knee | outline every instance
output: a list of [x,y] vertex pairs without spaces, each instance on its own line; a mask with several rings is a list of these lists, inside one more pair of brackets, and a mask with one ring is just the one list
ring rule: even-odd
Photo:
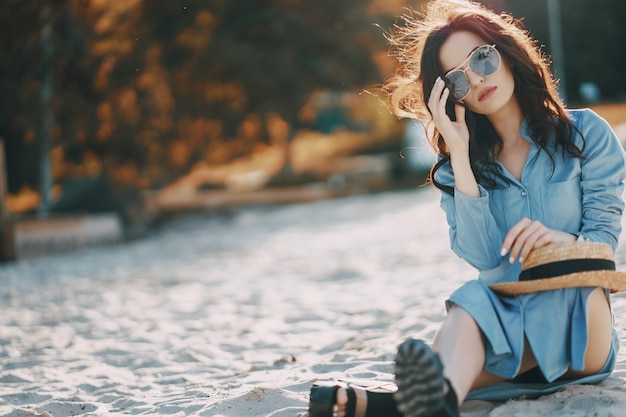
[[453,303],[449,310],[447,315],[446,320],[449,320],[457,322],[461,324],[471,324],[469,325],[477,326],[472,316],[466,311],[462,308]]
[[473,317],[466,311],[462,308],[456,305],[452,305],[449,310],[442,327],[440,330],[439,335],[446,335],[448,339],[452,342],[458,343],[460,341],[478,340],[484,351],[484,335]]

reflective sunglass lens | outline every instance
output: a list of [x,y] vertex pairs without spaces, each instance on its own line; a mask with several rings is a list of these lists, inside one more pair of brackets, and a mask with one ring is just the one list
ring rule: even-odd
[[468,93],[470,88],[469,83],[463,71],[453,71],[446,76],[447,86],[450,91],[450,96],[452,99],[457,101],[463,99]]
[[478,74],[485,76],[494,73],[498,69],[500,62],[499,56],[496,50],[491,46],[484,46],[475,51],[470,58],[469,67]]
[[473,52],[469,58],[468,66],[465,70],[457,69],[445,75],[445,79],[450,92],[450,97],[455,101],[459,101],[465,98],[469,92],[470,88],[470,83],[465,72],[469,69],[481,76],[486,76],[494,73],[499,68],[501,60],[497,51],[494,46],[487,45],[479,48]]

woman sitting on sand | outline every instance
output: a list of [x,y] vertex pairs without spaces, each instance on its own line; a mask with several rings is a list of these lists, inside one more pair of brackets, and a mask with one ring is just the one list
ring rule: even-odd
[[386,86],[395,115],[431,121],[435,131],[431,141],[440,158],[431,171],[431,181],[441,192],[441,206],[446,213],[452,250],[479,271],[479,277],[456,290],[447,301],[448,313],[431,347],[422,341],[410,339],[399,346],[395,366],[397,390],[370,390],[348,384],[316,385],[311,389],[310,416],[458,416],[458,406],[466,399],[505,400],[523,395],[539,396],[573,383],[596,383],[607,377],[614,368],[619,341],[613,327],[608,289],[589,283],[585,286],[510,295],[491,288],[518,282],[521,270],[531,251],[560,245],[587,247],[576,240],[604,243],[611,255],[617,248],[623,208],[622,193],[626,162],[623,149],[608,124],[591,110],[566,110],[560,99],[547,60],[518,22],[506,14],[498,15],[476,3],[459,0],[436,0],[430,4],[424,16],[405,15],[406,24],[389,37],[400,62],[396,75]]

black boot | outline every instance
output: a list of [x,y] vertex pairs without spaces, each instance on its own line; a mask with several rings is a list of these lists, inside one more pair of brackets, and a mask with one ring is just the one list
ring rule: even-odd
[[409,339],[399,346],[396,358],[396,382],[398,386],[398,390],[394,395],[398,405],[398,409],[403,412],[405,417],[459,417],[458,399],[454,390],[449,381],[443,377],[443,366],[439,357],[426,343],[420,340]]

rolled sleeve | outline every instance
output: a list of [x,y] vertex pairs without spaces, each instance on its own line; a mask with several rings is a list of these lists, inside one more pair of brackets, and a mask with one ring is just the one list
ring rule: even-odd
[[[442,192],[441,205],[446,214],[449,230],[451,249],[460,257],[479,270],[489,270],[497,267],[501,261],[499,254],[502,238],[490,209],[490,198],[488,193],[483,187],[479,186],[480,194],[478,198],[469,197],[455,189],[454,196]],[[445,180],[447,175],[442,175],[438,180]]]
[[581,113],[577,126],[583,135],[585,142],[581,167],[581,188],[583,197],[582,204],[582,212],[581,233],[590,240],[609,244],[616,250],[621,232],[621,222],[624,206],[623,196],[624,186],[623,182],[626,175],[626,158],[622,145],[606,121],[589,109]]

